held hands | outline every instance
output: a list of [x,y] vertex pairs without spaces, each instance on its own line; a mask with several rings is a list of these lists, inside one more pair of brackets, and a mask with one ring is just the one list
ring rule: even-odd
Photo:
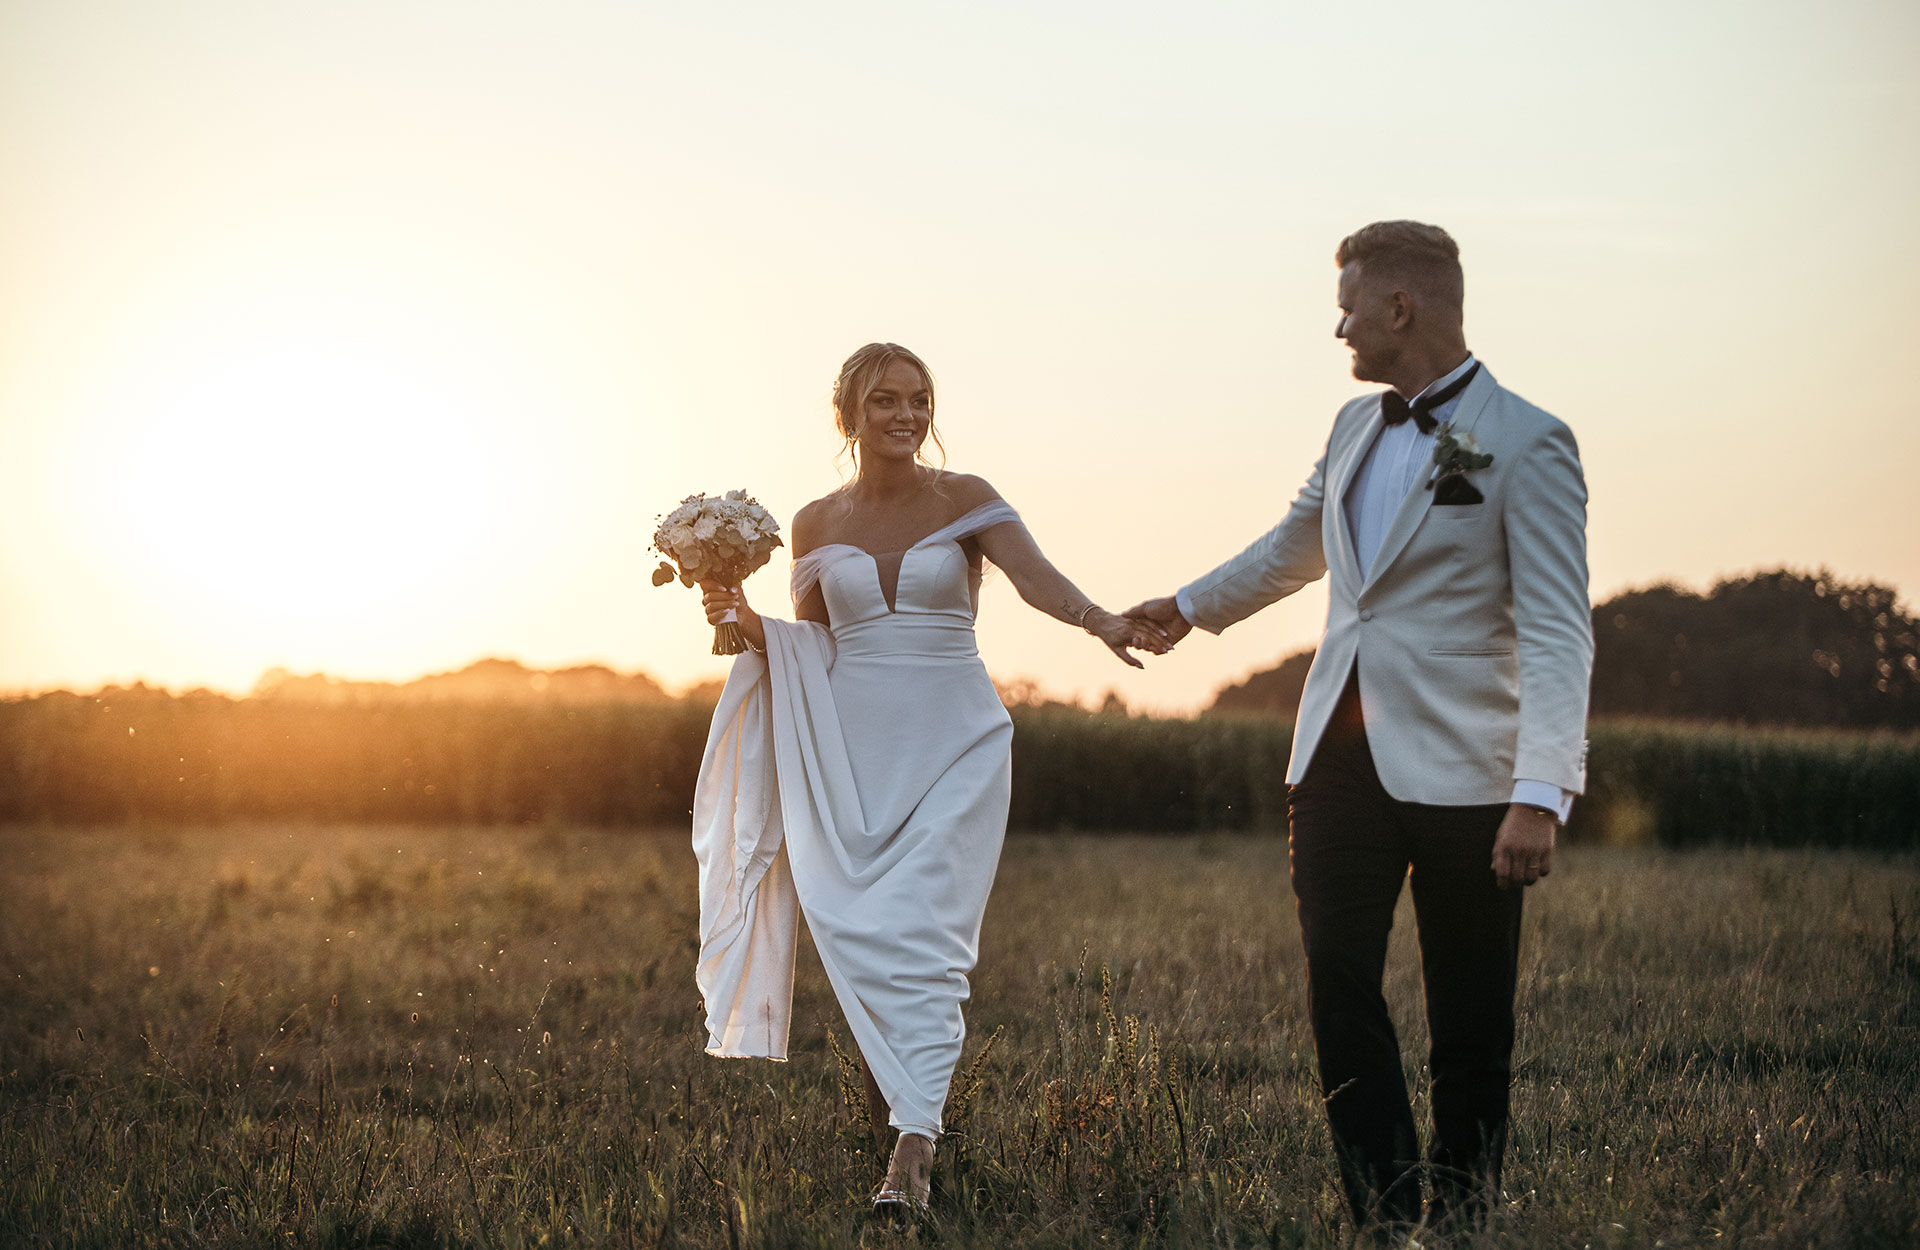
[[1180,613],[1175,597],[1169,596],[1147,600],[1128,609],[1123,615],[1157,634],[1164,644],[1158,654],[1169,650],[1192,629],[1192,624]]
[[1105,643],[1121,661],[1135,668],[1144,668],[1141,662],[1129,653],[1129,648],[1157,655],[1165,653],[1171,646],[1162,632],[1124,615],[1118,615],[1098,608],[1086,613],[1085,630]]
[[1556,818],[1543,811],[1519,803],[1509,807],[1497,832],[1492,857],[1492,865],[1498,885],[1503,888],[1530,886],[1550,873],[1555,835]]
[[1179,612],[1175,599],[1170,597],[1146,601],[1118,615],[1096,608],[1087,612],[1083,627],[1107,644],[1122,661],[1132,667],[1143,668],[1139,660],[1129,653],[1129,649],[1160,655],[1168,653],[1176,642],[1193,628]]

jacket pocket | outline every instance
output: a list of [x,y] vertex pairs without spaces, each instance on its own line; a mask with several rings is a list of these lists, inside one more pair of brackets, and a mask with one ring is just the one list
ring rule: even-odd
[[1437,645],[1429,649],[1429,655],[1444,657],[1502,657],[1514,655],[1514,648],[1510,646],[1483,645]]

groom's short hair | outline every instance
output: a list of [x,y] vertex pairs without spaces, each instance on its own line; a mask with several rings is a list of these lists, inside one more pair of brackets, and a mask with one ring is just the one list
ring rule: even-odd
[[1408,220],[1374,222],[1346,236],[1337,247],[1335,258],[1338,267],[1360,261],[1363,275],[1370,281],[1385,279],[1457,310],[1463,307],[1464,282],[1457,244],[1445,230],[1437,226]]

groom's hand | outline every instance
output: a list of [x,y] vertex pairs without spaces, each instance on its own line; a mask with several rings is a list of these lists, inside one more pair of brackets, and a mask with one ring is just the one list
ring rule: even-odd
[[1550,873],[1555,834],[1556,822],[1552,815],[1539,809],[1519,804],[1509,806],[1497,833],[1492,856],[1492,866],[1498,885],[1504,888],[1531,885]]
[[1169,596],[1145,601],[1126,610],[1122,615],[1142,622],[1163,636],[1169,647],[1191,631],[1192,626],[1180,612],[1175,597]]

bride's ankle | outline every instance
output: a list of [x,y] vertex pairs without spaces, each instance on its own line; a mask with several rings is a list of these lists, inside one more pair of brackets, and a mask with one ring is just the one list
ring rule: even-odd
[[905,1212],[924,1217],[929,1206],[934,1155],[934,1140],[922,1134],[903,1132],[896,1137],[885,1180],[875,1199],[875,1208],[893,1218],[900,1218]]
[[913,1170],[930,1167],[935,1155],[935,1143],[931,1138],[919,1133],[902,1131],[897,1136],[890,1160],[889,1171],[893,1172],[904,1169]]

